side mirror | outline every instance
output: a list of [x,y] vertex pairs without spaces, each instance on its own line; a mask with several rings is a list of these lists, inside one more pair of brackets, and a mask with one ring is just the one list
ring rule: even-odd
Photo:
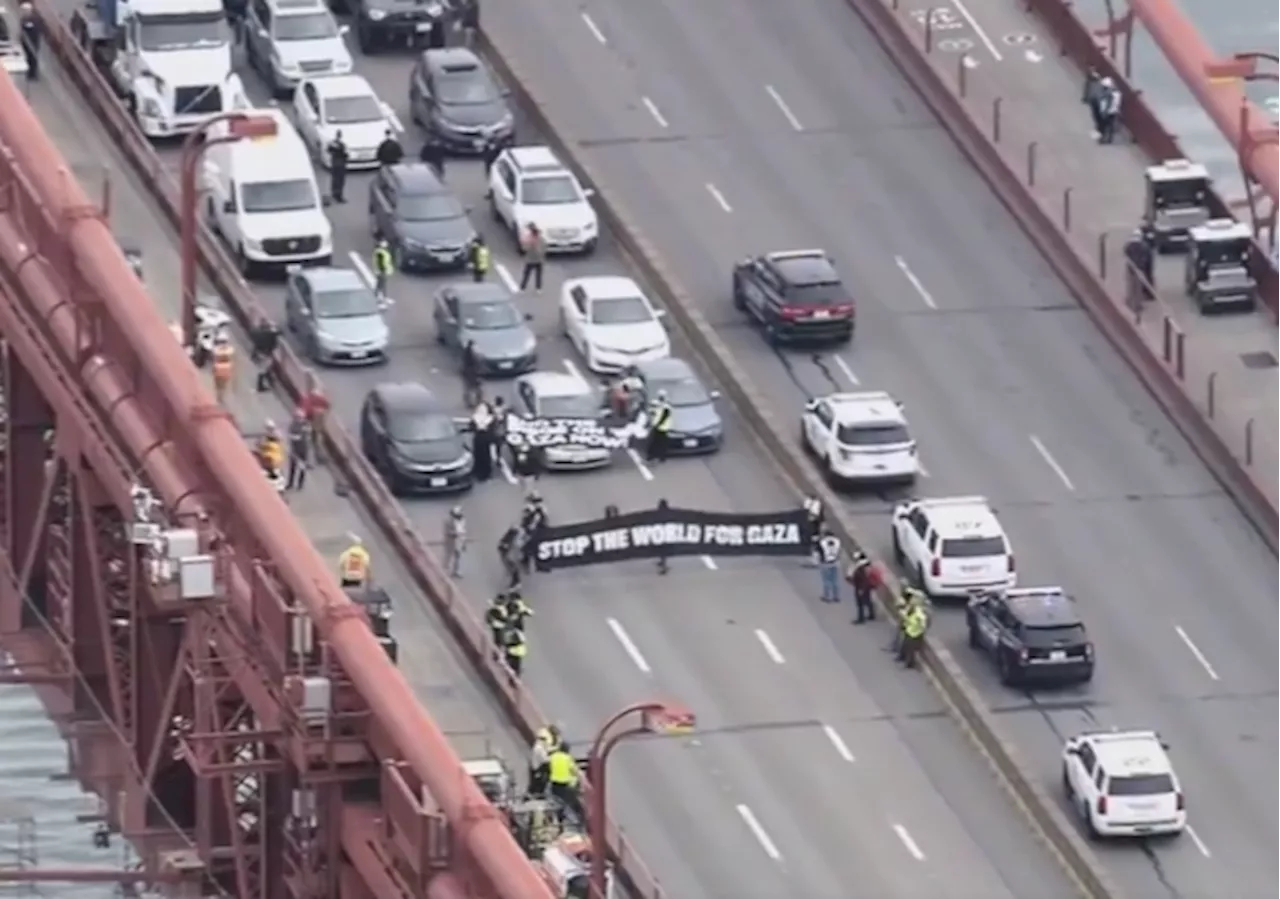
[[527,313],[527,311],[524,315],[524,321],[529,322],[534,321],[534,317],[532,313]]
[[715,400],[719,400],[721,397],[721,393],[718,389],[714,389],[709,392],[710,399]]
[[339,36],[345,36],[349,33],[350,29],[350,25],[342,24],[338,30]]
[[666,310],[655,310],[655,314],[656,318],[661,319],[666,318],[667,314]]
[[595,188],[585,188],[584,191],[584,196],[588,198],[593,198],[596,194]]
[[265,28],[259,27],[256,32],[257,36],[262,39],[268,39],[268,33]]
[[229,199],[223,202],[223,212],[229,214],[234,214],[236,211],[236,206],[234,200]]
[[817,400],[808,400],[805,404],[804,408],[806,412],[811,412],[815,411],[818,405]]

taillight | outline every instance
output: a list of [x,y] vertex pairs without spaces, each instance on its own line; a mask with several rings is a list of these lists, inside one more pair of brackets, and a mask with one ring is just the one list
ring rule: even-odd
[[847,304],[835,307],[834,312],[839,315],[853,315],[855,308],[853,304]]
[[1098,815],[1106,815],[1108,808],[1108,801],[1106,796],[1100,796],[1097,801],[1096,810]]
[[931,563],[931,575],[935,577],[940,576],[941,570],[940,559],[934,558]]
[[1185,800],[1184,795],[1180,790],[1176,795],[1176,807],[1178,811],[1185,811]]
[[795,307],[784,306],[779,309],[779,316],[786,320],[793,320],[805,314],[803,309]]
[[1025,664],[1029,659],[1029,650],[1025,649],[1019,650],[1019,661]]
[[1016,563],[1015,558],[1013,554],[1009,554],[1007,557],[1007,564],[1009,573],[1014,573],[1016,570]]

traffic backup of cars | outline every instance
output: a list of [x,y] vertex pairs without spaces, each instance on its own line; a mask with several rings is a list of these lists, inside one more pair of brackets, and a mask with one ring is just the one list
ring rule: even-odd
[[[435,340],[459,361],[469,356],[479,378],[499,381],[510,392],[514,431],[540,447],[546,472],[587,472],[612,466],[629,435],[611,424],[618,409],[599,381],[625,384],[639,429],[656,403],[670,410],[670,455],[715,453],[726,438],[718,397],[688,361],[675,357],[664,314],[642,285],[620,273],[565,276],[548,299],[563,339],[593,378],[549,368],[522,294],[507,278],[466,278],[478,232],[469,207],[434,166],[410,160],[379,166],[377,150],[388,134],[408,137],[392,106],[355,69],[342,27],[321,0],[249,0],[245,23],[246,58],[270,91],[291,98],[279,108],[257,110],[277,123],[274,137],[218,143],[205,153],[201,215],[250,276],[283,272],[287,331],[311,361],[332,368],[381,364],[393,352],[387,300],[376,292],[368,271],[335,265],[333,232],[313,166],[328,166],[327,148],[341,132],[351,169],[368,168],[368,228],[389,245],[401,300],[430,307]],[[467,48],[434,46],[439,19],[456,6],[475,16],[474,3],[348,0],[358,46],[366,55],[413,47],[405,66],[409,126],[467,166],[489,161],[484,208],[522,254],[531,226],[569,271],[604,240],[589,189],[548,147],[520,145],[507,95],[483,60]],[[1096,670],[1095,650],[1075,600],[1061,587],[1019,585],[1012,544],[991,502],[980,496],[904,498],[891,509],[892,554],[906,581],[931,600],[962,605],[969,648],[1004,685],[1025,690],[1088,683]],[[212,115],[249,103],[231,65],[229,37],[203,0],[133,0],[121,21],[133,23],[120,43],[84,23],[83,40],[105,59],[123,54],[157,71],[183,71],[162,81],[116,84],[148,137],[182,134]],[[1186,826],[1186,805],[1170,759],[1158,735],[1139,730],[1083,733],[1067,741],[1062,758],[1064,791],[1088,833],[1100,837],[1177,833]],[[358,414],[361,450],[397,497],[426,497],[466,492],[478,483],[473,441],[459,409],[436,384],[382,383],[368,393]],[[759,252],[734,266],[726,299],[776,348],[841,346],[853,340],[857,318],[855,289],[822,248]],[[799,412],[798,442],[830,485],[848,491],[912,488],[926,477],[906,410],[889,392],[860,388],[811,397]],[[191,47],[162,41],[157,18],[188,25]]]

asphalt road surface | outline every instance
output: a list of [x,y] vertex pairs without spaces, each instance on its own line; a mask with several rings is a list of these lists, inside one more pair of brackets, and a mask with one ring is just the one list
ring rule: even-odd
[[[1269,896],[1276,892],[1276,560],[972,171],[851,10],[839,0],[632,3],[604,0],[581,7],[540,0],[493,0],[487,8],[489,34],[520,66],[552,118],[587,154],[611,192],[620,196],[752,376],[762,402],[784,416],[797,414],[805,395],[856,386],[889,390],[905,404],[929,473],[918,492],[929,495],[985,494],[995,504],[1012,539],[1022,584],[1061,584],[1077,597],[1097,645],[1100,669],[1093,685],[1076,691],[1027,694],[1006,690],[964,644],[962,615],[941,613],[935,627],[972,674],[1046,787],[1057,789],[1061,740],[1076,731],[1100,726],[1155,727],[1166,737],[1188,796],[1192,831],[1180,840],[1100,847],[1103,859],[1132,897]],[[733,311],[728,293],[730,266],[749,252],[822,246],[835,256],[860,304],[856,343],[839,354],[774,353]],[[887,557],[888,506],[881,497],[849,500]],[[849,658],[863,651],[855,637],[832,632],[831,645]]]
[[[1072,889],[1011,807],[987,770],[920,676],[898,672],[883,649],[887,633],[848,625],[849,610],[819,607],[815,574],[793,563],[682,560],[665,579],[644,563],[539,576],[530,590],[535,609],[528,677],[540,702],[571,738],[584,742],[608,715],[630,702],[662,694],[695,709],[700,725],[695,737],[646,741],[620,749],[612,782],[614,812],[673,897],[845,899],[851,883],[879,896],[907,899],[949,895],[989,899],[1029,895],[1068,896]],[[649,506],[661,496],[698,508],[760,510],[794,505],[737,421],[729,417],[726,451],[711,460],[678,460],[654,470],[622,454],[609,472],[545,478],[541,488],[555,520],[596,518],[608,502],[625,510]],[[416,379],[460,400],[456,364],[434,344],[428,301],[439,280],[399,277],[392,286],[395,347],[387,367],[324,373],[336,410],[353,426],[364,393],[379,381]],[[464,575],[478,609],[496,588],[492,542],[519,511],[520,493],[501,479],[461,499],[478,541]],[[609,235],[595,259],[550,264],[548,291],[521,301],[536,317],[546,369],[581,369],[553,324],[556,289],[567,273],[622,273]],[[363,201],[365,178],[356,175],[347,189],[352,203],[331,209],[339,254],[365,259],[371,248]],[[380,57],[357,64],[404,121],[408,60]],[[479,164],[459,162],[449,168],[449,181],[476,210],[476,224],[492,232],[483,207]],[[426,539],[438,541],[449,500],[409,501],[405,506]],[[517,274],[516,259],[505,237],[489,232],[500,274]],[[280,310],[280,288],[264,284],[258,291],[268,308]],[[104,140],[83,111],[82,139]],[[148,245],[148,259],[167,256],[172,246]]]

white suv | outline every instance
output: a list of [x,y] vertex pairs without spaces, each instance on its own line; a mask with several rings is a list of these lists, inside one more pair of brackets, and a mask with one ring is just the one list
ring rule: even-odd
[[535,224],[541,232],[548,253],[592,253],[599,242],[598,220],[589,200],[595,192],[582,187],[575,176],[563,165],[549,148],[541,146],[509,147],[499,155],[490,170],[490,199],[492,215],[508,229],[518,241],[523,238],[529,224]]
[[920,589],[932,597],[964,598],[977,591],[1000,590],[1016,586],[1015,563],[1004,530],[984,496],[912,500],[895,506],[892,520],[894,557],[898,564]]
[[1151,731],[1086,732],[1068,740],[1063,751],[1063,789],[1093,837],[1134,837],[1181,833],[1187,826],[1185,800],[1165,746],[1157,734]]
[[828,479],[834,482],[870,484],[914,482],[919,472],[916,444],[912,438],[900,405],[886,392],[865,391],[834,394],[807,401],[801,422],[803,446],[818,459]]

